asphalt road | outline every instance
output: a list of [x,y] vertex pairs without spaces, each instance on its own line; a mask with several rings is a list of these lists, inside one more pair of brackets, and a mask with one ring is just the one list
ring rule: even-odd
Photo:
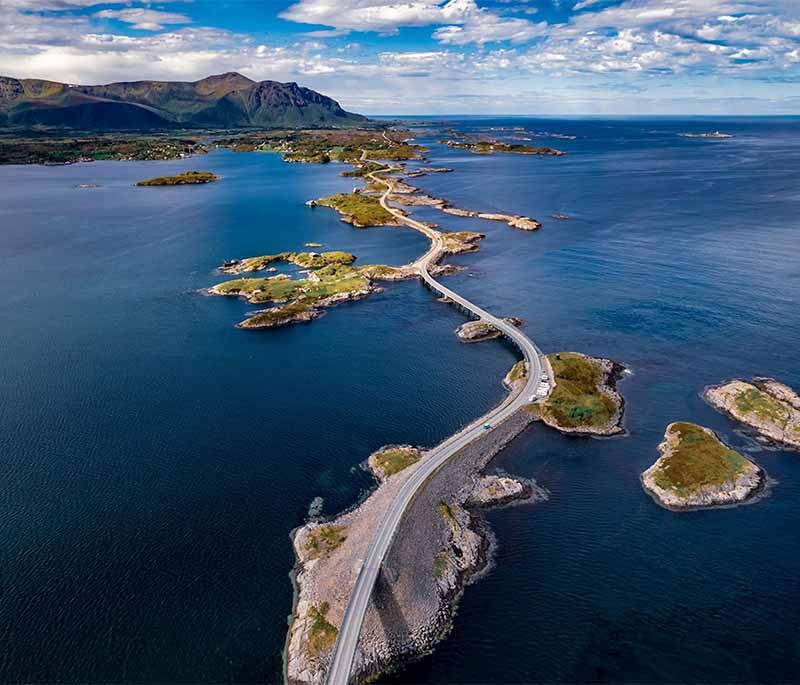
[[429,286],[470,312],[477,318],[490,323],[518,346],[529,370],[525,386],[513,392],[499,405],[426,453],[413,474],[403,485],[377,529],[352,591],[339,631],[326,681],[327,685],[347,685],[357,647],[363,621],[376,580],[393,538],[407,508],[417,492],[436,471],[450,458],[530,402],[539,385],[543,369],[540,352],[534,344],[521,330],[502,319],[494,316],[435,280],[429,273],[429,268],[445,255],[444,245],[439,232],[405,215],[387,203],[393,188],[393,180],[370,174],[375,181],[387,187],[380,200],[382,206],[404,224],[425,234],[432,242],[430,250],[412,265]]

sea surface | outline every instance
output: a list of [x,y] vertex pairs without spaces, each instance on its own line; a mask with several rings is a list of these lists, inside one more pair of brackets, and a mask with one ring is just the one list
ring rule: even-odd
[[[373,485],[360,462],[386,442],[433,445],[502,399],[501,378],[517,357],[504,342],[460,345],[452,331],[464,319],[416,282],[388,284],[382,294],[331,309],[313,324],[257,333],[233,327],[253,306],[200,293],[222,278],[214,269],[225,259],[298,249],[308,240],[356,253],[360,263],[403,264],[426,250],[423,237],[406,228],[353,229],[327,208],[306,208],[305,200],[352,188],[338,165],[283,164],[277,154],[220,152],[177,162],[100,162],[59,167],[0,166],[0,682],[260,683],[280,681],[284,640],[292,604],[290,531],[305,520],[312,498],[322,497],[327,515],[351,505]],[[504,451],[491,467],[535,479],[551,493],[549,502],[490,512],[498,547],[494,569],[465,592],[450,637],[430,656],[385,681],[399,683],[647,682],[786,683],[800,680],[797,610],[800,605],[800,454],[764,448],[701,400],[702,388],[734,376],[770,375],[800,389],[800,119],[531,119],[413,121],[433,165],[455,168],[414,183],[467,209],[525,214],[542,220],[542,230],[528,234],[491,222],[415,209],[416,217],[486,233],[480,252],[451,259],[467,268],[447,284],[497,314],[521,316],[529,334],[544,351],[575,350],[619,360],[632,371],[623,382],[627,436],[604,440],[568,438],[536,424]],[[773,481],[767,498],[739,508],[677,514],[659,508],[641,488],[638,474],[654,461],[666,424],[687,419],[710,427],[765,468]],[[442,127],[559,147],[564,157],[473,154],[437,143]],[[192,169],[213,170],[223,180],[200,188],[135,188],[138,179]],[[678,133],[719,130],[735,136],[724,140],[683,138]]]

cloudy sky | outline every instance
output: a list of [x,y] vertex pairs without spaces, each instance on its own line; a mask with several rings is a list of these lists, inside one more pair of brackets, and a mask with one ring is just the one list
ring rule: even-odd
[[236,70],[251,78],[296,81],[335,97],[348,109],[369,114],[454,114],[459,113],[558,114],[767,114],[800,113],[800,0],[168,0],[160,2],[98,2],[94,0],[0,0],[0,74],[82,83],[143,79],[192,80],[214,73]]

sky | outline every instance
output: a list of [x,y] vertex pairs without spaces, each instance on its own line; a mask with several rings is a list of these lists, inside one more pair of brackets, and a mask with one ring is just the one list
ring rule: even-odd
[[235,70],[255,80],[293,81],[334,97],[348,110],[369,114],[518,114],[523,115],[800,114],[800,0],[184,0],[101,2],[94,0],[0,0],[0,75],[89,84],[138,79],[191,80]]

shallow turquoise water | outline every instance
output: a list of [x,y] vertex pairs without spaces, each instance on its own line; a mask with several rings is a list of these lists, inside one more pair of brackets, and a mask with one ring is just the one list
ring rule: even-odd
[[[223,259],[299,248],[308,240],[355,252],[361,262],[402,263],[425,250],[425,240],[407,229],[354,230],[326,209],[308,210],[304,200],[352,187],[335,166],[287,165],[272,155],[219,152],[200,159],[155,163],[99,163],[57,167],[0,167],[5,199],[0,205],[0,322],[0,479],[0,681],[264,682],[277,679],[291,596],[289,531],[302,522],[312,497],[323,496],[328,514],[350,505],[372,482],[357,464],[384,443],[434,444],[502,398],[499,380],[516,357],[503,342],[459,345],[451,331],[464,319],[416,283],[388,284],[383,294],[333,309],[313,325],[253,334],[233,329],[250,305],[197,294],[218,279],[213,270]],[[472,155],[431,143],[431,162],[457,171],[418,179],[417,184],[468,208],[526,213],[544,221],[540,233],[520,233],[495,222],[459,221],[428,209],[415,214],[451,227],[477,227],[488,235],[479,253],[453,259],[469,268],[447,282],[493,312],[522,316],[532,337],[545,350],[574,349],[619,359],[635,372],[624,384],[629,436],[609,441],[568,439],[535,426],[496,460],[496,467],[535,478],[553,494],[549,503],[491,513],[499,544],[497,568],[466,593],[452,636],[430,657],[395,678],[404,682],[786,682],[798,679],[800,648],[795,637],[799,464],[797,454],[762,450],[698,397],[704,385],[737,375],[770,374],[800,388],[800,368],[794,352],[800,339],[798,233],[800,139],[796,120],[581,122],[518,120],[465,122],[464,127],[515,126],[577,135],[576,140],[540,139],[570,152],[562,159]],[[653,461],[666,424],[680,418],[711,426],[762,464],[776,481],[769,499],[739,509],[676,515],[657,508],[639,487],[638,473]],[[195,167],[218,172],[223,182],[196,188],[132,188],[132,182],[154,175]],[[689,140],[677,131],[727,129],[737,137],[724,141]],[[558,211],[573,217],[562,223],[548,218]]]

